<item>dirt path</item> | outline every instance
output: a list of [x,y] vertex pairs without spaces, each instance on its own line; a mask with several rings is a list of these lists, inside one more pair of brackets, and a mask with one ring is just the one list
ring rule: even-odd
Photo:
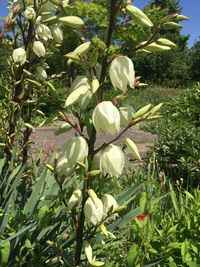
[[[71,130],[66,133],[58,135],[60,136],[55,136],[54,132],[59,127],[57,126],[53,126],[49,127],[45,127],[37,128],[35,133],[32,134],[32,140],[34,143],[36,148],[40,148],[42,147],[46,150],[52,149],[53,150],[61,149],[68,139],[74,136],[74,132],[75,131]],[[119,144],[123,143],[125,137],[128,137],[134,141],[137,145],[139,151],[142,158],[145,158],[146,152],[147,154],[148,147],[152,145],[156,137],[156,135],[139,130],[137,126],[135,126],[130,129],[115,142],[115,144]],[[97,146],[103,143],[112,139],[113,137],[109,135],[100,136],[97,141]]]

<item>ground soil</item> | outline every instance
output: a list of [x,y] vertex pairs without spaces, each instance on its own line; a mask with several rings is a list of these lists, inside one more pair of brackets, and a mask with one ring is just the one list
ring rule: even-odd
[[[57,136],[55,136],[55,132],[58,128],[60,126],[53,126],[49,127],[44,127],[36,128],[36,132],[32,134],[31,138],[33,142],[33,148],[38,149],[42,148],[47,151],[53,151],[61,149],[68,139],[74,136],[75,134],[73,130],[71,130],[66,133],[61,134]],[[156,137],[156,135],[142,131],[136,126],[135,126],[130,129],[118,139],[115,143],[116,144],[122,144],[126,136],[127,137],[128,137],[134,141],[137,145],[140,154],[142,158],[145,158],[149,147],[150,146],[152,145]],[[98,146],[112,139],[113,137],[109,135],[102,135],[104,136],[99,136],[98,141],[97,139],[96,146]]]

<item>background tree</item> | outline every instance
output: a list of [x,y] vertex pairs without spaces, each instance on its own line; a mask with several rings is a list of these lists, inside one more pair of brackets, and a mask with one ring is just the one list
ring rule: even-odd
[[189,61],[191,64],[190,69],[190,73],[192,80],[199,81],[200,81],[200,40],[198,40],[198,42],[197,40],[191,49],[190,48],[189,55]]

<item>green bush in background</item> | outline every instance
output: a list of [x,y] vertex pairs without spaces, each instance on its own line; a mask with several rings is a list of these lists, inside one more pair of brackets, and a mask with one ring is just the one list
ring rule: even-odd
[[200,117],[199,109],[200,103],[200,91],[198,87],[187,90],[182,94],[176,97],[167,104],[162,111],[163,118],[157,126],[153,125],[152,129],[158,136],[158,138],[153,149],[156,153],[159,166],[171,180],[175,180],[180,178],[184,178],[184,183],[190,186],[194,185],[195,186],[200,183]]

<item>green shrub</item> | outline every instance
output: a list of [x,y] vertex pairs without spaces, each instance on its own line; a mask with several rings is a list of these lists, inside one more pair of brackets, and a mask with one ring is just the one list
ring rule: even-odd
[[200,101],[200,90],[196,88],[192,90],[186,90],[184,94],[176,97],[166,105],[162,112],[163,118],[156,129],[158,137],[153,149],[156,153],[158,161],[160,167],[170,179],[177,180],[175,179],[184,178],[184,183],[191,187],[193,183],[196,187],[200,180],[200,115],[199,111]]

